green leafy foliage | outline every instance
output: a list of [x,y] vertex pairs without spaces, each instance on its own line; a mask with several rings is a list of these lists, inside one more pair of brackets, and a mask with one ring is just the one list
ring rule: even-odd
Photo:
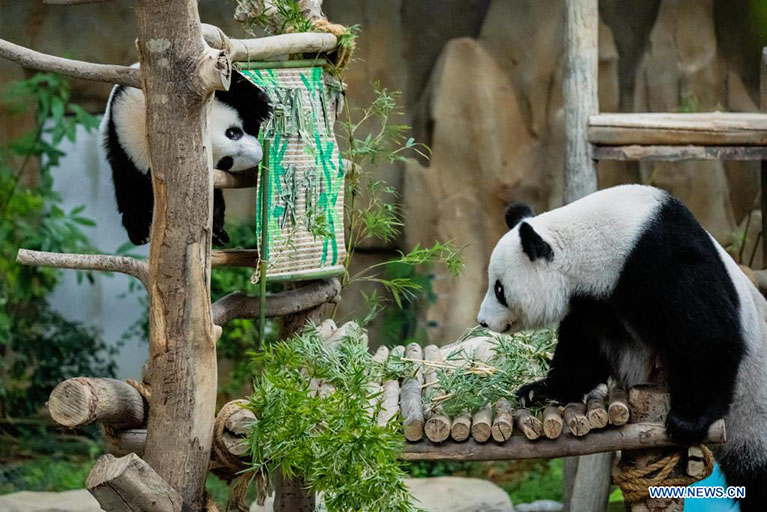
[[[39,73],[26,80],[12,83],[0,96],[3,109],[12,115],[33,114],[35,122],[31,131],[0,147],[0,414],[24,415],[41,405],[53,386],[61,380],[76,375],[111,376],[114,372],[113,349],[109,349],[97,331],[66,319],[51,309],[45,297],[59,282],[61,272],[55,269],[19,265],[14,262],[19,248],[58,252],[93,252],[94,248],[80,228],[94,225],[93,221],[82,215],[83,206],[64,212],[59,195],[53,189],[53,171],[64,154],[58,147],[64,139],[75,141],[77,125],[92,131],[98,124],[98,120],[70,101],[68,82],[55,74]],[[79,272],[78,279],[92,279],[91,273]],[[32,173],[33,165],[37,165],[38,173]],[[29,178],[35,174],[38,182]]]
[[[288,340],[266,347],[257,357],[257,364],[262,370],[255,383],[255,393],[249,398],[247,406],[257,417],[249,437],[253,471],[265,475],[272,475],[278,470],[287,477],[300,475],[314,491],[323,492],[323,500],[329,512],[353,511],[404,512],[417,510],[402,479],[404,474],[397,461],[403,440],[400,432],[398,418],[383,427],[378,426],[369,407],[369,383],[381,379],[383,373],[393,370],[374,363],[362,339],[362,331],[351,332],[332,352],[313,328]],[[312,379],[319,379],[332,386],[330,394],[318,393],[311,389]]]

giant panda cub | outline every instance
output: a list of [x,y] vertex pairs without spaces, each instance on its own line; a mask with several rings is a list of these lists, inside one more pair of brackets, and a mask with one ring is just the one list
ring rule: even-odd
[[[145,123],[145,97],[140,89],[118,85],[113,88],[101,127],[106,156],[111,168],[118,210],[131,242],[136,245],[148,243],[152,218],[153,198],[148,144]],[[214,168],[226,171],[240,171],[256,167],[262,158],[262,148],[257,138],[260,126],[271,115],[271,105],[267,94],[235,71],[229,91],[215,91],[208,117],[208,124]],[[228,244],[229,238],[224,228],[225,203],[222,191],[217,189],[214,193],[213,229],[212,236],[214,245]]]
[[508,230],[490,255],[488,289],[477,316],[480,324],[498,332],[534,329],[558,323],[558,341],[547,378],[522,387],[517,394],[522,404],[552,400],[564,403],[579,399],[610,376],[626,387],[648,382],[666,383],[672,398],[666,425],[670,437],[684,444],[696,444],[703,439],[711,422],[726,416],[727,440],[715,453],[729,485],[746,485],[746,499],[741,502],[741,511],[767,510],[767,302],[729,255],[696,221],[688,209],[668,193],[648,186],[628,185],[599,191],[563,207],[535,216],[529,207],[514,203],[506,211]]

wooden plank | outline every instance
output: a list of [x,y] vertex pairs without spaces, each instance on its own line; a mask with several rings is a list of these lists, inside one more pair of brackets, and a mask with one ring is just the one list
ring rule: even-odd
[[634,145],[602,146],[596,145],[594,149],[594,159],[599,160],[638,161],[674,161],[697,160],[729,160],[746,161],[767,160],[767,146],[730,146],[658,145]]
[[[478,443],[471,439],[461,443],[447,443],[437,444],[425,440],[415,443],[407,443],[400,458],[404,460],[504,460],[540,458],[556,458],[622,450],[632,450],[663,447],[676,445],[667,437],[664,425],[653,423],[635,423],[619,428],[609,428],[592,432],[587,436],[579,438],[568,433],[564,433],[554,440],[542,439],[531,441],[522,436],[513,436],[503,444],[489,443]],[[704,441],[707,444],[722,444],[725,440],[725,427],[724,420],[718,420],[709,427],[708,435]]]

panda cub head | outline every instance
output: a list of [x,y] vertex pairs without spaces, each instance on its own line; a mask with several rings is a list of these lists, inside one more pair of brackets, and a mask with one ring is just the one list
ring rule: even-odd
[[535,221],[533,210],[527,205],[515,203],[506,208],[505,219],[510,230],[502,237],[492,252],[488,269],[488,289],[481,305],[477,320],[483,326],[497,332],[504,332],[540,328],[560,321],[566,312],[569,296],[567,281],[560,269],[561,263],[543,223]]

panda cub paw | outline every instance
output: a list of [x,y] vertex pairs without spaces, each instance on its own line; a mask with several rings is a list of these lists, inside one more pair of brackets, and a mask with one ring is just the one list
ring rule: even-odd
[[533,404],[545,402],[553,399],[551,388],[546,379],[543,379],[523,386],[518,389],[516,394],[518,404],[522,407],[527,407]]
[[696,445],[701,443],[706,436],[710,425],[716,418],[712,419],[706,414],[699,411],[691,411],[677,407],[672,407],[668,414],[666,421],[666,426],[667,432],[670,438],[675,441],[687,445]]

